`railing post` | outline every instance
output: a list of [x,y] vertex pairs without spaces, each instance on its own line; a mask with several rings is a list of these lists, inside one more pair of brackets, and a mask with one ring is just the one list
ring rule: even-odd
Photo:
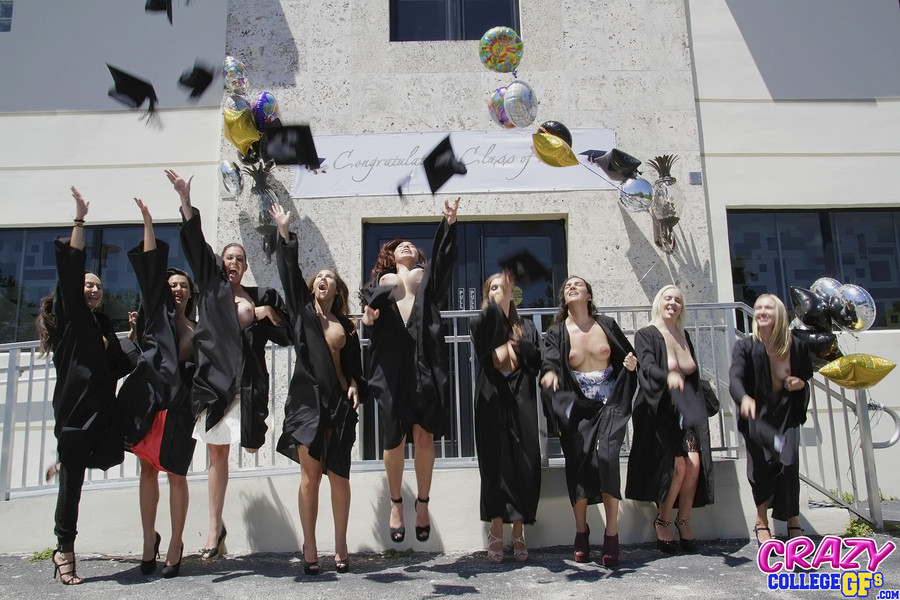
[[867,489],[869,514],[876,531],[883,532],[884,528],[879,487],[877,478],[872,437],[868,412],[868,400],[866,390],[856,390],[857,417],[859,428],[860,442]]
[[11,467],[13,440],[15,429],[15,411],[17,394],[19,349],[15,348],[9,350],[7,374],[5,406],[4,415],[2,441],[0,441],[2,452],[0,452],[0,499],[8,502],[10,490],[12,469]]

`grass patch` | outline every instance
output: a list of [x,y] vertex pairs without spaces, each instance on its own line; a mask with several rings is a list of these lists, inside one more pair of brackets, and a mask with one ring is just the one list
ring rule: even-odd
[[855,497],[851,493],[846,491],[840,492],[836,489],[830,489],[829,492],[835,497],[840,498],[841,501],[846,504],[851,504],[855,503]]
[[848,524],[845,531],[844,537],[870,537],[875,533],[871,526],[866,520],[859,518],[856,519],[852,519]]
[[51,547],[40,551],[35,551],[32,555],[29,560],[33,562],[46,560],[51,558],[53,554],[54,548]]

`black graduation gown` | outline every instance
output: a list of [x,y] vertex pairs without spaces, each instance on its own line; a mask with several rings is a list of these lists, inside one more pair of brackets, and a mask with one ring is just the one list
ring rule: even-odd
[[68,241],[59,239],[54,242],[58,280],[53,307],[56,335],[52,359],[58,374],[52,401],[55,423],[54,432],[57,439],[59,460],[69,469],[90,468],[108,469],[124,460],[124,440],[121,415],[116,404],[115,390],[117,380],[130,372],[135,362],[123,350],[108,318],[103,314],[89,309],[85,301],[84,286],[86,257],[84,251],[70,247]]
[[470,319],[470,333],[479,365],[475,388],[475,433],[481,484],[480,516],[482,521],[490,522],[493,518],[502,517],[505,524],[520,520],[527,524],[534,524],[540,494],[541,474],[541,463],[536,403],[536,377],[541,365],[540,340],[533,322],[527,319],[522,323],[524,330],[518,341],[516,352],[520,369],[506,377],[493,366],[492,351],[509,340],[512,333],[507,317],[496,303],[492,302],[481,314]]
[[[199,211],[193,207],[193,217],[183,222],[180,233],[182,247],[198,288],[197,302],[199,309],[198,324],[194,331],[194,346],[197,365],[192,384],[191,401],[195,420],[205,408],[207,412],[205,427],[207,431],[221,420],[235,396],[240,392],[241,404],[241,447],[258,448],[263,445],[267,428],[269,379],[265,357],[265,347],[268,341],[285,346],[291,343],[287,327],[277,327],[267,318],[241,331],[237,318],[233,292],[222,267],[222,261],[206,242],[202,231]],[[275,289],[242,286],[256,306],[269,305],[284,313],[282,318],[287,319],[280,296]]]
[[446,297],[452,278],[452,270],[457,257],[456,227],[443,218],[435,235],[430,262],[424,267],[425,271],[407,324],[403,321],[395,302],[384,287],[378,287],[378,278],[363,291],[367,303],[380,310],[380,315],[371,328],[370,347],[369,388],[382,412],[384,431],[384,449],[391,449],[398,446],[414,423],[438,437],[442,436],[447,417],[450,391],[449,384],[448,352],[445,342],[439,307]]
[[[634,405],[633,416],[633,438],[631,452],[629,456],[625,495],[629,499],[663,503],[673,478],[676,449],[683,448],[682,414],[702,416],[692,419],[690,426],[697,435],[701,465],[697,489],[692,506],[699,507],[714,503],[713,472],[708,421],[704,400],[700,387],[699,369],[685,378],[685,392],[675,392],[677,409],[673,406],[672,393],[667,386],[668,368],[668,356],[664,338],[657,327],[650,325],[635,332],[635,345],[638,362],[638,378],[640,386]],[[696,364],[696,357],[689,333],[684,331],[690,353]]]
[[[734,347],[729,375],[731,395],[738,407],[745,393],[756,400],[756,420],[741,419],[738,409],[738,429],[744,438],[747,451],[747,473],[756,506],[772,498],[773,518],[784,520],[799,514],[799,428],[806,420],[809,401],[809,386],[794,392],[780,390],[777,394],[772,391],[771,364],[763,343],[748,336],[738,341]],[[808,345],[797,337],[792,336],[790,367],[792,375],[807,381],[814,375]],[[778,448],[774,447],[774,439],[777,435],[784,443]]]
[[[355,442],[358,417],[340,384],[324,334],[324,330],[298,263],[298,240],[292,232],[288,244],[279,236],[276,246],[277,263],[292,328],[295,364],[285,405],[283,432],[277,444],[277,451],[299,463],[297,443],[308,447],[310,456],[322,462],[323,469],[349,479],[352,447]],[[337,316],[345,331],[345,343],[341,351],[341,361],[346,381],[356,380],[360,394],[359,398],[364,398],[365,384],[363,380],[359,340],[351,320],[343,316]],[[327,429],[333,429],[329,440],[326,444],[325,434]]]
[[570,338],[564,321],[551,326],[544,337],[542,374],[552,370],[558,376],[559,386],[557,392],[545,391],[551,398],[548,403],[557,427],[565,459],[566,479],[571,504],[586,498],[589,504],[600,503],[604,492],[620,500],[621,488],[619,454],[631,412],[631,402],[637,386],[636,374],[624,368],[623,362],[628,353],[634,351],[630,343],[614,319],[604,315],[595,315],[595,319],[604,331],[611,347],[611,363],[615,380],[614,389],[606,404],[585,397],[569,366]]
[[143,243],[129,251],[128,256],[134,269],[141,294],[141,311],[139,344],[142,351],[135,370],[126,378],[119,390],[118,397],[121,404],[129,407],[129,420],[126,427],[126,437],[132,446],[144,439],[159,411],[166,410],[166,421],[160,446],[159,464],[168,472],[186,476],[197,441],[192,436],[194,418],[191,410],[190,391],[195,363],[178,363],[179,344],[175,310],[166,275],[169,247],[167,243],[157,239],[155,250],[143,251]]

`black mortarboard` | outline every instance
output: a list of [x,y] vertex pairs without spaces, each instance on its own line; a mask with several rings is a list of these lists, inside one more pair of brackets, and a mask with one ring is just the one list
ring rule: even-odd
[[200,97],[212,82],[215,76],[215,71],[199,61],[195,61],[193,68],[185,70],[179,79],[178,83],[183,86],[191,89],[190,98],[195,99]]
[[150,12],[155,12],[166,11],[166,13],[169,21],[171,25],[173,21],[172,0],[147,0],[145,6],[145,11]]
[[432,194],[436,193],[438,189],[442,186],[455,174],[467,174],[467,167],[460,161],[454,155],[450,140],[450,134],[435,147],[423,161],[425,171]]
[[614,148],[608,151],[594,150],[589,150],[579,153],[588,157],[589,161],[597,165],[613,178],[619,180],[623,180],[638,176],[637,167],[641,165],[641,161],[631,155]]
[[114,87],[109,89],[108,96],[131,108],[137,108],[143,105],[145,100],[149,100],[147,112],[151,117],[155,110],[155,105],[158,100],[154,89],[151,83],[114,67],[106,63],[114,81]]
[[266,128],[260,144],[260,152],[265,161],[271,160],[280,165],[291,165],[295,164],[304,165],[311,169],[319,169],[323,160],[319,158],[315,146],[309,124],[279,126],[270,125]]
[[530,251],[524,248],[520,248],[514,252],[501,258],[497,261],[500,266],[505,269],[509,269],[521,285],[526,285],[533,281],[549,277],[549,269],[542,264]]

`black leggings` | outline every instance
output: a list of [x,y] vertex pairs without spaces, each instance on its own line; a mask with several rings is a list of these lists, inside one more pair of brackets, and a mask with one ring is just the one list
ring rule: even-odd
[[55,525],[54,532],[57,538],[60,550],[64,552],[73,552],[74,544],[77,533],[77,525],[79,506],[86,468],[68,466],[62,462],[58,472],[59,488],[57,504],[55,514]]

